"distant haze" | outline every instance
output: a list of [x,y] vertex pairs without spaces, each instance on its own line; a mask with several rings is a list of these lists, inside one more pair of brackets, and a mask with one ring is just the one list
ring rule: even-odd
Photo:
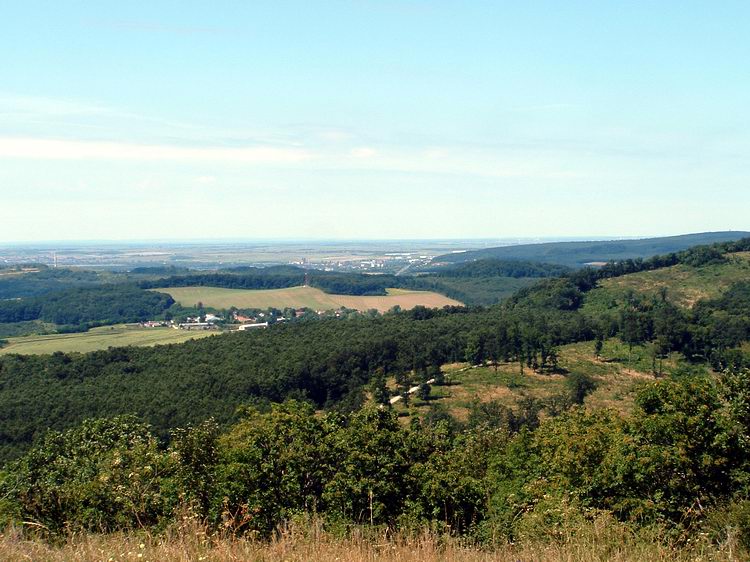
[[736,1],[635,3],[442,1],[400,0],[173,3],[151,2],[29,2],[7,2],[0,23],[4,47],[0,56],[0,241],[240,239],[382,239],[646,236],[747,229],[750,204],[750,76],[747,72],[749,3]]

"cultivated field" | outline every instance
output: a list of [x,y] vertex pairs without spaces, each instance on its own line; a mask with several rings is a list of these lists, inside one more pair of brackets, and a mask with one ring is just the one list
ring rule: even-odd
[[434,292],[389,289],[387,296],[356,296],[327,294],[318,289],[310,287],[298,287],[270,290],[251,290],[208,287],[178,287],[172,288],[154,289],[160,292],[169,294],[183,306],[193,306],[200,302],[205,306],[221,309],[230,307],[267,309],[271,307],[281,309],[288,307],[297,308],[310,308],[316,310],[332,310],[344,307],[363,311],[373,309],[384,312],[397,305],[404,309],[410,309],[419,305],[430,307],[442,307],[448,305],[460,305],[460,302]]
[[217,332],[176,330],[171,328],[144,328],[137,326],[118,325],[95,328],[87,332],[67,334],[56,334],[8,338],[8,344],[0,348],[0,354],[39,354],[52,353],[56,351],[69,352],[88,352],[118,346],[150,346],[174,343],[181,343],[190,339],[205,337]]

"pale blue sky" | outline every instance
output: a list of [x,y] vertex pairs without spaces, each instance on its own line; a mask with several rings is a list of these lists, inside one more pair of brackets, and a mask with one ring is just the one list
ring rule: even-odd
[[480,1],[388,0],[236,2],[38,1],[5,2],[0,28],[0,240],[195,238],[417,238],[545,236],[659,235],[711,230],[750,229],[750,51],[750,2]]

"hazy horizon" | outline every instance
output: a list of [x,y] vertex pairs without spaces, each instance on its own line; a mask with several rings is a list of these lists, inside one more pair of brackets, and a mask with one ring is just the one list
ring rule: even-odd
[[742,2],[665,2],[641,5],[542,2],[533,4],[407,0],[311,2],[285,1],[267,5],[226,3],[58,2],[53,6],[32,0],[7,6],[0,27],[7,48],[0,55],[4,73],[0,93],[0,241],[179,239],[460,239],[566,237],[643,237],[745,228],[750,200],[747,154],[750,147],[750,79],[741,72],[750,46],[744,23],[750,16],[750,5]]
[[651,236],[620,236],[616,235],[566,236],[525,236],[438,238],[274,238],[207,238],[141,239],[66,239],[2,241],[0,247],[58,245],[81,246],[96,245],[128,246],[133,245],[193,245],[276,244],[355,244],[360,243],[375,244],[379,243],[390,244],[403,242],[408,243],[486,243],[502,245],[561,242],[635,240],[641,239],[664,238],[721,232],[750,232],[742,230],[689,232]]

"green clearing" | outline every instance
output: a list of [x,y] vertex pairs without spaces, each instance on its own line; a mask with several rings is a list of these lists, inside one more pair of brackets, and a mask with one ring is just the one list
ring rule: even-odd
[[727,263],[695,267],[680,265],[656,270],[637,273],[601,281],[599,287],[587,293],[583,311],[595,313],[618,307],[629,291],[656,296],[661,288],[666,288],[668,298],[677,305],[690,308],[700,299],[717,297],[737,281],[750,281],[750,252],[729,254]]
[[8,343],[0,348],[0,354],[49,354],[57,351],[66,352],[87,352],[122,346],[150,346],[185,342],[191,339],[205,337],[216,334],[217,332],[176,330],[168,327],[150,328],[127,325],[118,325],[95,328],[84,333],[56,334],[8,338]]
[[[611,408],[625,415],[632,410],[636,390],[643,382],[655,380],[653,345],[636,346],[630,354],[627,346],[615,338],[604,341],[601,357],[597,358],[594,353],[594,342],[583,342],[559,347],[559,358],[560,374],[537,373],[525,367],[522,376],[517,363],[500,363],[496,369],[492,366],[469,368],[466,363],[443,366],[447,382],[445,386],[433,386],[430,400],[426,403],[413,399],[407,408],[399,402],[394,406],[399,413],[425,414],[429,404],[440,404],[459,420],[466,420],[473,401],[487,402],[496,400],[509,407],[516,407],[523,398],[530,397],[542,400],[565,391],[566,375],[572,373],[586,374],[595,379],[598,385],[597,389],[586,397],[584,404],[587,409]],[[689,368],[678,354],[673,354],[663,360],[662,371],[664,375]]]
[[388,289],[387,296],[356,296],[327,294],[316,288],[302,286],[282,289],[262,290],[230,289],[198,286],[200,287],[179,287],[153,289],[156,291],[169,294],[179,303],[184,306],[193,306],[200,302],[205,306],[223,310],[230,307],[263,309],[272,308],[309,308],[315,310],[334,310],[343,307],[364,311],[374,309],[384,312],[397,305],[404,309],[410,309],[419,305],[430,307],[440,307],[448,305],[460,305],[461,303],[437,293],[425,291],[411,291],[399,289]]

